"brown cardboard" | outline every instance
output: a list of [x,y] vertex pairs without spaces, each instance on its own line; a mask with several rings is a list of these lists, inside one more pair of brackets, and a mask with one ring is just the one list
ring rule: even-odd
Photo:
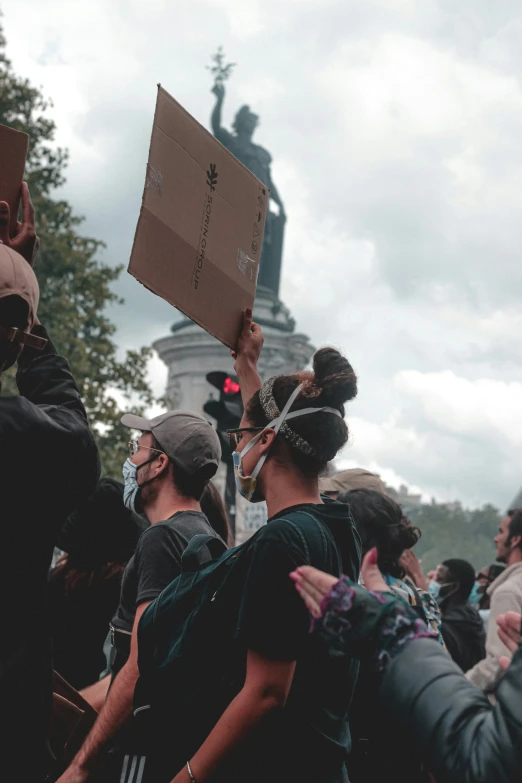
[[29,135],[0,124],[0,201],[6,201],[10,208],[10,236],[15,235],[19,208],[21,191],[29,140]]
[[230,348],[236,348],[244,310],[253,306],[269,193],[267,188],[160,86],[158,92],[143,199],[128,271],[144,285],[176,307]]

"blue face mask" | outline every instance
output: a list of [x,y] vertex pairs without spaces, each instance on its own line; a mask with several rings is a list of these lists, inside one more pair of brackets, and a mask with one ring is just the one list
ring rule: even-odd
[[483,586],[477,581],[476,581],[473,586],[472,590],[469,596],[468,601],[471,605],[477,607],[479,606],[482,595],[479,591]]
[[126,507],[136,513],[140,513],[137,507],[137,501],[140,488],[154,479],[152,479],[139,485],[137,479],[137,471],[141,468],[153,461],[157,457],[153,457],[140,465],[135,465],[129,457],[123,464],[122,472],[124,480],[123,502]]
[[139,488],[137,481],[137,466],[128,458],[123,465],[122,471],[124,482],[123,501],[125,506],[132,511],[136,512],[135,502],[138,494]]
[[428,590],[431,596],[436,600],[439,598],[441,585],[437,582],[435,580],[431,580],[428,585]]

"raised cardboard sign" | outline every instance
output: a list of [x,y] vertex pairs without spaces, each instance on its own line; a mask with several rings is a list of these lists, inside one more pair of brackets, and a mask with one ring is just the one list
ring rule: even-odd
[[15,235],[21,192],[21,186],[23,179],[25,164],[28,149],[29,135],[0,124],[0,201],[6,201],[10,208],[10,236]]
[[230,348],[236,348],[244,310],[253,306],[269,195],[267,188],[160,86],[158,92],[142,205],[128,271],[146,287],[172,304]]

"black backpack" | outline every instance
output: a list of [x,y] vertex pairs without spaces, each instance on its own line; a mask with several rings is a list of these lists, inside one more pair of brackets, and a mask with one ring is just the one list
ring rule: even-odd
[[[240,547],[226,551],[221,540],[200,534],[193,538],[182,556],[181,573],[144,612],[138,630],[140,675],[135,692],[135,721],[141,747],[133,750],[155,758],[161,769],[175,775],[198,749],[228,705],[243,687],[246,669],[246,650],[235,638],[243,587],[257,536],[261,531]],[[341,570],[340,556],[332,535],[327,526],[305,511],[298,511],[285,521],[293,527],[300,538],[306,558],[310,562],[308,541],[314,541],[327,559],[329,551],[335,552],[339,574]]]

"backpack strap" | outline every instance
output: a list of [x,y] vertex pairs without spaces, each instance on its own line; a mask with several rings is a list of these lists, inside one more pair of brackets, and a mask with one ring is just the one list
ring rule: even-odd
[[220,557],[228,549],[220,537],[204,534],[198,534],[192,538],[183,553],[181,559],[181,574],[198,571],[200,567]]

